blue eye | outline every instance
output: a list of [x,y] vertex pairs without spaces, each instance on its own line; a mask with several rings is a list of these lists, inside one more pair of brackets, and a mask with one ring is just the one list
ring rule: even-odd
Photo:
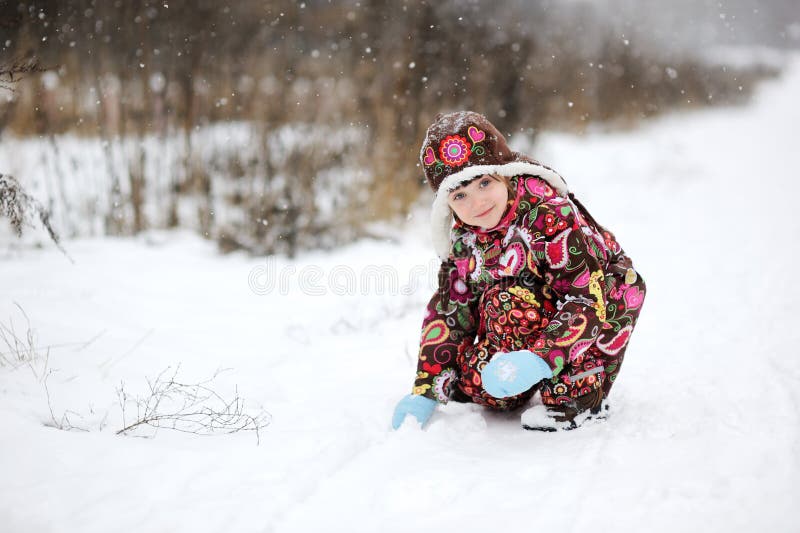
[[482,187],[486,187],[490,184],[491,180],[489,178],[485,178],[480,182],[480,186]]
[[453,196],[452,198],[454,201],[462,199],[464,196],[464,194],[462,193],[458,193],[454,195]]

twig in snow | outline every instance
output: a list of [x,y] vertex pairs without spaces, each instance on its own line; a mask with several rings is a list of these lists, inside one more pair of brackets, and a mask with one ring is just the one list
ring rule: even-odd
[[36,339],[28,317],[23,308],[15,302],[16,306],[26,321],[26,332],[24,337],[17,333],[13,321],[9,319],[9,325],[0,322],[0,338],[7,348],[8,352],[0,352],[0,367],[9,366],[15,369],[26,364],[44,391],[51,421],[45,422],[46,426],[68,431],[75,429],[83,431],[89,431],[87,429],[73,425],[69,416],[83,417],[79,414],[69,410],[64,411],[59,418],[56,415],[47,381],[54,370],[49,367],[50,348],[42,355],[36,346]]
[[0,322],[0,339],[5,345],[7,351],[0,351],[0,367],[9,366],[15,368],[21,365],[29,364],[38,358],[38,353],[35,344],[34,333],[30,326],[30,322],[26,314],[20,305],[15,302],[16,307],[20,310],[27,323],[26,333],[23,339],[17,333],[14,326],[13,320],[9,319],[9,325]]
[[49,351],[45,360],[44,371],[40,380],[45,392],[50,416],[50,422],[43,425],[66,431],[75,430],[87,432],[90,431],[86,428],[73,425],[69,417],[71,415],[83,418],[79,413],[69,410],[65,410],[61,415],[60,419],[56,417],[53,406],[47,382],[50,376],[54,371],[46,367],[49,360]]
[[[255,415],[248,414],[245,410],[245,403],[235,388],[232,399],[225,399],[211,387],[211,383],[223,371],[218,371],[209,379],[196,383],[184,383],[177,380],[180,364],[170,373],[171,367],[167,367],[153,380],[147,380],[149,391],[142,397],[129,395],[123,382],[117,390],[117,394],[123,417],[123,428],[115,433],[125,434],[141,426],[149,426],[157,430],[162,428],[199,435],[228,434],[243,431],[253,431],[260,443],[260,430],[269,424],[270,415],[263,410]],[[135,420],[128,422],[127,415],[129,406],[135,407],[136,413]]]

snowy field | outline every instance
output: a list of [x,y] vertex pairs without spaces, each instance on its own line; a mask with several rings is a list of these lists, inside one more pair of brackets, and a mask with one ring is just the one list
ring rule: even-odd
[[[436,266],[422,211],[391,240],[358,242],[333,254],[308,253],[295,260],[218,256],[213,245],[187,233],[152,233],[133,239],[75,240],[64,243],[75,264],[51,247],[0,249],[0,322],[24,336],[29,324],[42,357],[26,365],[0,367],[0,533],[220,532],[411,531],[512,532],[523,531],[798,532],[793,513],[800,498],[800,356],[797,351],[800,292],[796,270],[800,218],[797,214],[800,58],[793,58],[781,78],[764,84],[750,107],[672,115],[629,133],[543,136],[534,155],[559,170],[597,219],[614,230],[648,283],[649,296],[614,392],[610,419],[571,432],[548,434],[520,430],[518,414],[492,414],[475,406],[451,404],[438,411],[425,431],[409,424],[393,433],[389,423],[395,402],[411,389],[423,308],[430,295]],[[226,368],[212,383],[221,396],[245,398],[248,412],[268,417],[258,445],[254,432],[207,437],[144,427],[123,436],[114,434],[124,426],[116,389],[141,396],[160,372],[177,367],[185,382],[199,382]],[[77,429],[62,431],[51,426],[66,420]]]

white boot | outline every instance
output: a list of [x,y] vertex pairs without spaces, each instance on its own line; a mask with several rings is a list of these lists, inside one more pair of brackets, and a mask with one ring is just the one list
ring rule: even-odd
[[598,389],[596,393],[591,393],[563,405],[547,406],[540,404],[535,405],[523,412],[521,416],[521,421],[523,429],[553,432],[561,430],[570,430],[579,427],[586,421],[592,419],[605,419],[608,415],[608,405],[602,400],[602,391]]

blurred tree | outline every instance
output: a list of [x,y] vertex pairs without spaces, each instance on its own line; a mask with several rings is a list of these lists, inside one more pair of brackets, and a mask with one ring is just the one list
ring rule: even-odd
[[[523,132],[531,142],[541,129],[558,128],[581,132],[591,122],[626,125],[669,109],[739,101],[767,70],[719,68],[691,56],[653,47],[632,15],[642,9],[626,0],[600,2],[405,0],[250,0],[225,4],[211,0],[25,0],[0,3],[0,62],[35,55],[58,70],[51,76],[25,79],[8,102],[0,102],[0,126],[17,134],[49,136],[54,154],[58,149],[56,134],[68,132],[102,140],[107,190],[101,208],[106,234],[131,234],[149,227],[190,226],[233,247],[241,246],[258,251],[286,251],[349,239],[362,232],[366,221],[403,215],[422,189],[416,154],[426,126],[437,112],[466,108],[483,112],[510,136]],[[253,153],[226,153],[224,144],[210,132],[216,124],[237,122],[252,128]],[[747,15],[745,0],[726,4],[739,29]],[[325,216],[327,198],[333,198],[342,217]],[[348,195],[331,193],[331,172]],[[716,15],[722,8],[703,1],[701,8]],[[144,148],[153,135],[161,139],[156,148]],[[790,2],[780,0],[781,11],[791,12]],[[762,8],[757,24],[771,20]],[[175,156],[171,139],[182,140]],[[360,141],[346,132],[360,131]]]

